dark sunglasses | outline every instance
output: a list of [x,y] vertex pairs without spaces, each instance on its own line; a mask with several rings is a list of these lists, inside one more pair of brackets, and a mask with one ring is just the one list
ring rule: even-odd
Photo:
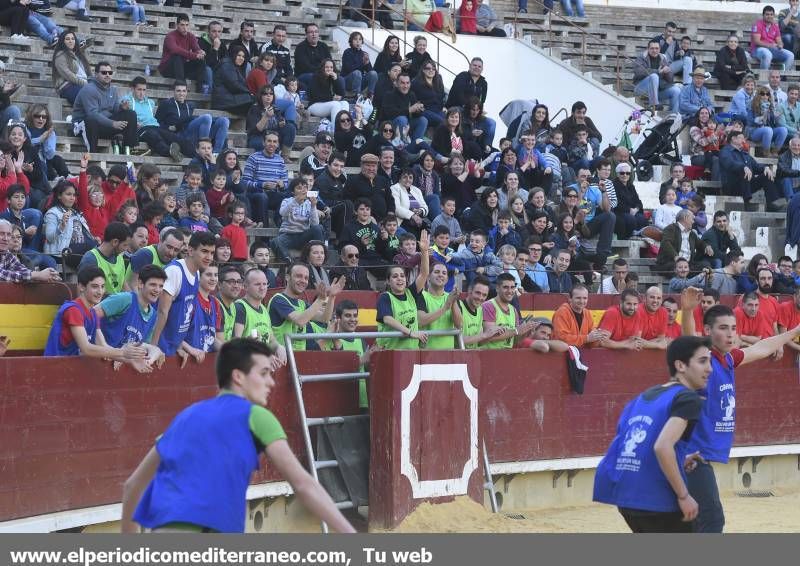
[[349,259],[358,258],[360,257],[358,253],[352,254],[354,253],[351,253],[346,255],[346,257]]
[[47,119],[48,115],[45,113],[39,113],[41,114],[37,114],[33,115],[33,118],[38,119]]
[[100,73],[98,74],[104,75],[111,76],[114,74],[113,70],[110,70],[106,71],[102,70],[98,72]]
[[344,117],[340,119],[340,123],[350,123],[352,120],[350,118]]
[[393,133],[393,129],[389,128],[384,128],[382,131],[385,133]]
[[117,179],[108,178],[107,181],[110,185],[116,186],[120,184],[121,184],[122,181]]
[[577,198],[578,196],[578,195],[574,193],[570,193],[565,195],[565,198]]
[[629,172],[622,171],[617,173],[618,176],[629,176],[632,174]]

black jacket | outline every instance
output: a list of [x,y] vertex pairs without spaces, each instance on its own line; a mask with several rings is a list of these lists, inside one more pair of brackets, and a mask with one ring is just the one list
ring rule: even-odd
[[309,91],[308,95],[309,101],[309,105],[319,102],[329,102],[333,100],[334,95],[343,96],[345,93],[341,87],[341,83],[327,76],[322,77],[317,73],[315,73],[309,84]]
[[488,91],[488,83],[482,75],[475,82],[468,71],[463,71],[456,76],[449,92],[446,106],[449,108],[455,106],[464,107],[468,99],[472,97],[477,97],[481,102],[485,103]]
[[227,57],[214,71],[213,87],[211,98],[211,107],[215,109],[219,109],[223,110],[238,107],[253,102],[253,98],[248,89],[245,76],[244,69],[237,68],[231,60]]
[[180,132],[195,118],[194,113],[195,107],[193,103],[186,101],[182,104],[177,102],[174,98],[161,100],[156,110],[155,117],[161,126],[167,128],[174,126],[176,132]]
[[227,55],[227,43],[223,40],[220,41],[220,48],[214,51],[208,37],[205,33],[198,39],[199,47],[206,53],[205,60],[206,65],[214,69],[220,64]]
[[254,57],[259,56],[259,50],[257,42],[253,39],[249,40],[246,44],[241,38],[242,37],[238,37],[231,41],[228,50],[229,54],[236,46],[244,48],[248,55],[246,60],[250,61]]
[[[409,112],[409,107],[418,102],[416,95],[411,91],[404,95],[396,88],[395,88],[383,98],[383,105],[381,109],[381,120],[393,120],[400,116],[410,117]],[[415,114],[415,117],[420,114]]]
[[429,86],[423,78],[417,78],[412,81],[411,88],[420,103],[421,101],[427,110],[442,111],[444,104],[444,91],[435,90],[435,82],[433,87]]
[[314,185],[314,190],[318,190],[321,198],[329,205],[333,202],[337,201],[341,201],[345,198],[344,193],[347,176],[344,172],[337,178],[332,177],[328,170],[324,170],[316,179]]
[[394,200],[391,195],[388,182],[383,178],[377,175],[373,182],[361,173],[348,177],[344,192],[344,198],[354,201],[359,198],[368,198],[371,202],[371,208],[372,216],[379,221],[383,219],[388,212],[394,212],[395,208],[394,204]]
[[288,75],[293,75],[293,70],[291,62],[291,54],[288,48],[282,45],[278,45],[271,41],[261,46],[261,53],[269,53],[276,57],[276,67],[277,71],[276,80],[284,80]]
[[352,268],[344,265],[337,265],[329,269],[329,276],[332,280],[341,277],[345,277],[345,286],[344,290],[349,291],[354,291],[358,290],[367,291],[372,290],[365,268],[361,267]]
[[295,46],[295,67],[297,75],[308,73],[314,73],[318,71],[323,60],[328,59],[332,59],[329,47],[324,43],[320,41],[313,48],[305,39]]
[[617,207],[613,210],[616,212],[628,214],[631,208],[637,208],[641,213],[645,209],[632,181],[626,184],[622,183],[619,179],[614,179],[614,186],[617,196]]

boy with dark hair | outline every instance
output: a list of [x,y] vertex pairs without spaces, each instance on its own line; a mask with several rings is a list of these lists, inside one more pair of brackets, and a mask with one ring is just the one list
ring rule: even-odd
[[196,192],[188,195],[186,200],[186,204],[188,211],[188,215],[180,219],[180,226],[189,229],[192,233],[197,232],[208,232],[209,228],[208,224],[204,219],[204,200],[201,193]]
[[271,256],[271,248],[268,242],[262,239],[257,239],[250,245],[249,252],[249,261],[254,264],[266,275],[269,286],[272,288],[278,287],[276,276],[269,267]]
[[101,244],[84,254],[78,267],[79,270],[86,267],[95,266],[100,268],[104,274],[106,291],[111,294],[122,291],[126,277],[126,267],[122,253],[127,250],[129,240],[131,236],[130,228],[122,222],[111,222],[106,226]]
[[493,284],[496,277],[502,272],[503,268],[501,261],[491,251],[487,246],[487,233],[481,229],[477,229],[470,232],[469,244],[459,251],[453,254],[453,260],[459,260],[462,271],[465,275],[467,284],[470,284],[477,275],[485,275]]
[[686,439],[691,436],[700,417],[703,401],[698,392],[706,385],[711,369],[710,343],[708,339],[690,336],[678,338],[669,345],[667,352],[670,379],[667,383],[649,388],[628,404],[623,411],[617,426],[617,433],[595,474],[593,501],[616,505],[631,530],[636,533],[673,532],[691,532],[692,522],[698,514],[698,502],[689,494],[683,460],[690,454]]
[[[280,423],[266,407],[271,388],[276,385],[272,375],[274,351],[270,346],[251,339],[235,339],[223,345],[217,357],[216,369],[220,394],[213,398],[194,404],[179,414],[125,483],[122,498],[122,533],[138,532],[137,523],[149,529],[194,532],[244,532],[246,510],[246,492],[252,472],[259,468],[259,453],[264,452],[279,474],[291,484],[294,493],[312,512],[338,532],[355,532],[326,492],[303,468],[291,451]],[[225,429],[226,435],[212,434]]]

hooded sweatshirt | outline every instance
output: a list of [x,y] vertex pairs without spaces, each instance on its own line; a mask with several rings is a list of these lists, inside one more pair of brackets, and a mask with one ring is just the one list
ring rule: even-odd
[[121,100],[116,88],[111,85],[103,85],[94,78],[90,78],[78,94],[73,109],[73,122],[79,122],[84,120],[90,115],[101,125],[109,128],[113,127],[113,121],[110,116],[118,111]]

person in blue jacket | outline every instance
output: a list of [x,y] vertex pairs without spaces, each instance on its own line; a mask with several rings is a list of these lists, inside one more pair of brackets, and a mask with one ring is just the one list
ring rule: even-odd
[[266,407],[270,392],[275,385],[272,373],[274,350],[268,345],[253,339],[237,338],[224,344],[217,355],[216,372],[220,393],[215,397],[195,403],[179,413],[124,484],[122,498],[121,532],[138,532],[139,526],[163,532],[243,532],[245,527],[247,489],[252,473],[260,467],[259,456],[262,451],[281,477],[289,481],[295,495],[310,511],[336,531],[349,533],[356,532],[323,488],[308,474],[292,452],[280,423]]
[[108,345],[100,329],[99,320],[93,308],[101,302],[105,293],[105,279],[103,271],[96,267],[83,267],[77,274],[79,295],[77,299],[65,302],[57,311],[49,333],[44,352],[44,356],[84,356],[131,363],[140,372],[150,372],[152,368],[147,358],[147,349],[135,343],[126,344],[119,348]]
[[154,329],[158,304],[167,277],[163,268],[150,264],[143,267],[136,276],[137,283],[134,291],[125,291],[108,296],[93,308],[108,345],[115,348],[120,348],[127,344],[137,344],[147,349],[147,358],[151,364],[160,364],[164,358],[164,354],[158,347],[148,343]]
[[684,469],[685,457],[689,455],[687,441],[700,417],[703,401],[697,391],[706,385],[711,369],[710,341],[706,338],[683,336],[671,342],[667,349],[667,362],[671,379],[667,383],[650,387],[626,405],[619,419],[617,432],[606,455],[598,466],[595,476],[593,501],[616,505],[633,533],[677,532],[692,532],[692,522],[698,514],[698,504],[689,492]]
[[[699,505],[700,510],[693,526],[694,532],[721,533],[725,524],[725,520],[714,471],[710,462],[728,463],[734,436],[736,415],[735,368],[773,355],[800,335],[800,326],[778,335],[763,340],[745,349],[735,348],[737,341],[736,319],[730,307],[723,305],[714,305],[706,311],[703,317],[704,334],[710,337],[712,346],[711,361],[712,370],[706,388],[700,392],[707,399],[693,434],[688,443],[692,470],[687,477],[690,493]],[[693,312],[700,304],[704,291],[694,287],[689,287],[681,292],[682,330],[683,335],[695,335]]]

